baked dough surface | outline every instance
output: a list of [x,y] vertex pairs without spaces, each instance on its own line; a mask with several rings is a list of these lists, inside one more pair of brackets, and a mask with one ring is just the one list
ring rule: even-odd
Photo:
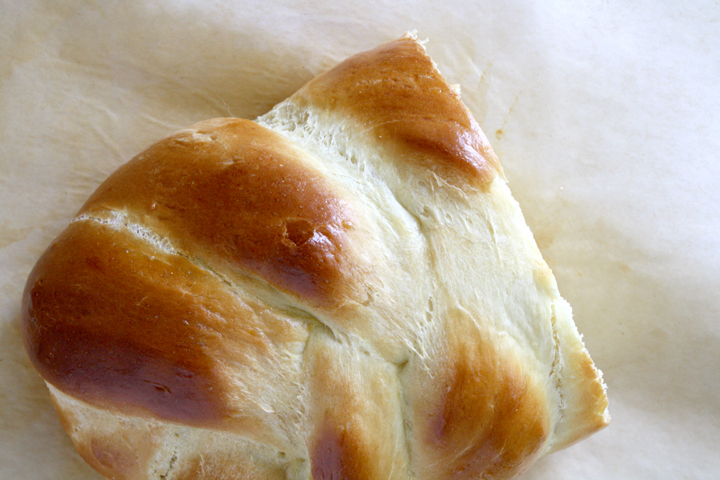
[[316,78],[256,122],[230,118],[204,121],[157,143],[112,174],[90,198],[67,229],[47,250],[29,277],[23,304],[25,344],[34,364],[47,383],[64,426],[84,459],[105,477],[126,479],[247,478],[451,479],[510,478],[526,470],[537,458],[588,436],[608,423],[606,389],[573,323],[570,307],[563,299],[508,188],[497,159],[475,120],[411,34],[354,57]]

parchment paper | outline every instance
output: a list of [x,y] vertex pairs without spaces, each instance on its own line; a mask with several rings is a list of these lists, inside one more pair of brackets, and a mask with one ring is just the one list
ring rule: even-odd
[[612,425],[588,440],[541,460],[524,479],[720,479],[720,160],[720,8],[716,2],[524,1],[415,2],[366,0],[354,6],[314,0],[300,2],[168,0],[117,2],[94,0],[26,1],[0,0],[0,479],[99,479],[78,457],[58,421],[43,384],[25,356],[18,327],[22,288],[33,264],[98,184],[118,166],[170,132],[204,119],[229,115],[253,118],[292,93],[307,80],[345,58],[416,29],[447,79],[462,86],[463,96],[499,155],[512,189],[565,296],[574,307],[576,323],[609,386]]

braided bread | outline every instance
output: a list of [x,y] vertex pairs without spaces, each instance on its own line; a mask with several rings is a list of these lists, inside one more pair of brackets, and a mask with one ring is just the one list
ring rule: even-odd
[[47,385],[64,426],[83,459],[109,479],[448,479],[511,478],[523,472],[539,457],[588,436],[609,422],[605,387],[576,330],[571,315],[507,185],[495,154],[456,90],[445,81],[413,34],[353,57],[314,79],[257,121],[226,118],[203,121],[152,146],[121,167],[102,184],[37,263],[28,280],[23,303],[25,348]]

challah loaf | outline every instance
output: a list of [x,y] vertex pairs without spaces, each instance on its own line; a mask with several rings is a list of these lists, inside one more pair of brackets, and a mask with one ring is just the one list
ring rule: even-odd
[[574,326],[569,305],[563,299],[506,184],[497,159],[473,117],[441,75],[414,36],[408,36],[353,57],[315,79],[255,122],[231,118],[204,121],[157,143],[114,172],[87,201],[73,221],[43,255],[28,279],[23,306],[26,349],[48,386],[64,426],[83,458],[108,479],[507,479],[522,473],[539,457],[592,434],[609,422],[605,387]]

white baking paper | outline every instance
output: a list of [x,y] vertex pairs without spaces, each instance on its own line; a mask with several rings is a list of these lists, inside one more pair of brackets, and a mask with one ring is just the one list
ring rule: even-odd
[[0,1],[0,479],[100,479],[77,455],[56,417],[46,389],[26,358],[19,330],[20,302],[25,280],[38,257],[96,187],[113,170],[146,147],[175,130],[207,118],[230,115],[251,118],[263,113],[317,74],[350,55],[416,30],[446,78],[462,87],[464,99],[497,151],[512,189],[565,296],[574,307],[576,322],[609,387],[611,426],[589,439],[540,460],[523,479],[720,479],[720,93],[720,8],[716,1],[495,1],[425,2],[365,0],[356,4],[311,0],[301,2],[168,0],[116,2],[93,0]]

